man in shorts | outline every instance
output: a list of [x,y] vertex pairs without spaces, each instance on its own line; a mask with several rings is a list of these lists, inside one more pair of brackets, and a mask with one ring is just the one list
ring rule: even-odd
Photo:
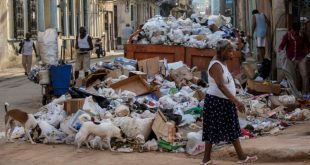
[[75,44],[76,52],[76,56],[75,71],[74,75],[76,80],[79,76],[79,71],[82,70],[84,71],[85,78],[88,74],[88,71],[90,67],[90,59],[91,51],[93,48],[92,39],[87,33],[85,27],[80,27],[80,33],[76,38],[76,46]]
[[253,37],[255,31],[256,33],[257,49],[258,47],[260,61],[266,58],[269,58],[266,56],[266,52],[265,48],[266,44],[266,39],[267,29],[270,24],[269,20],[267,18],[264,13],[261,13],[256,9],[252,11],[252,35]]

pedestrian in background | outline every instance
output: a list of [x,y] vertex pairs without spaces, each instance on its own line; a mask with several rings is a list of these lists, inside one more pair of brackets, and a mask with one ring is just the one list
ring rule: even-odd
[[267,42],[266,38],[268,27],[269,25],[270,27],[270,21],[269,21],[264,13],[261,13],[256,9],[252,11],[252,35],[253,37],[255,32],[256,34],[256,42],[259,55],[259,61],[262,61],[263,59],[267,59],[265,47],[266,47],[266,42]]
[[[306,34],[300,31],[301,27],[301,26],[300,22],[295,22],[292,26],[291,30],[286,33],[283,38],[278,51],[279,52],[283,51],[285,48],[286,52],[286,60],[284,66],[283,65],[285,71],[287,71],[286,77],[290,82],[294,82],[295,88],[296,86],[299,90],[301,85],[302,86],[301,90],[303,94],[307,94],[310,92],[309,89],[309,77],[307,68],[307,64],[309,59],[307,55],[309,52],[309,39],[308,39]],[[302,83],[300,83],[300,80],[302,80]]]
[[265,79],[269,76],[271,69],[271,61],[269,57],[269,56],[266,55],[266,45],[267,41],[266,37],[268,29],[269,25],[270,27],[270,22],[264,13],[261,13],[256,9],[252,11],[252,36],[254,36],[254,31],[256,35],[256,43],[258,51],[258,61],[262,64],[259,70],[259,76],[254,80],[259,81],[261,81]]
[[96,38],[95,46],[97,57],[98,58],[100,58],[100,56],[104,57],[105,56],[104,49],[102,47],[102,43],[100,38],[98,38],[97,40]]
[[129,24],[125,24],[127,25],[123,28],[122,33],[122,44],[126,44],[127,43],[129,38],[133,32],[134,32],[132,26],[131,28]]
[[88,71],[90,67],[90,60],[91,50],[93,49],[93,45],[91,36],[88,35],[86,30],[85,27],[80,27],[80,33],[76,38],[76,46],[75,44],[76,52],[76,58],[75,69],[75,73],[74,75],[76,80],[79,76],[79,71],[82,70],[84,71],[85,78],[88,74]]
[[24,41],[23,39],[19,45],[20,46],[19,53],[22,54],[22,64],[25,72],[23,73],[26,75],[28,75],[30,72],[32,64],[32,51],[34,50],[37,57],[36,49],[34,43],[31,38],[31,33],[27,32]]
[[208,68],[209,86],[205,99],[203,114],[203,133],[202,140],[205,141],[205,153],[201,165],[212,165],[216,164],[211,161],[211,155],[212,145],[222,142],[232,143],[234,146],[238,156],[239,160],[237,163],[246,163],[253,162],[257,160],[256,156],[251,157],[244,154],[241,146],[239,138],[241,135],[241,131],[238,119],[237,110],[244,114],[245,108],[243,103],[239,101],[236,97],[236,89],[235,85],[234,80],[228,69],[226,64],[227,60],[231,59],[233,52],[233,48],[231,42],[228,40],[224,39],[219,41],[218,41],[216,49],[217,53],[210,63]]

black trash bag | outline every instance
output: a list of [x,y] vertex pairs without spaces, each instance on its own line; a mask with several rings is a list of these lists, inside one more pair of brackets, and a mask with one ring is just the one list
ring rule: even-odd
[[162,110],[161,110],[164,115],[165,115],[168,120],[173,121],[174,121],[176,125],[179,125],[180,124],[182,120],[182,116],[177,114],[174,114],[173,111],[175,110],[171,109],[164,109]]
[[259,76],[263,78],[263,79],[267,79],[265,78],[269,77],[271,71],[271,67],[272,63],[271,65],[271,60],[267,59],[264,59],[262,65],[259,70]]
[[79,88],[71,87],[73,88],[69,88],[69,92],[72,98],[83,98],[87,97],[92,96],[95,102],[97,102],[100,107],[102,108],[106,108],[108,107],[110,103],[108,99],[104,97],[95,95],[93,94],[88,93],[84,91],[77,89]]

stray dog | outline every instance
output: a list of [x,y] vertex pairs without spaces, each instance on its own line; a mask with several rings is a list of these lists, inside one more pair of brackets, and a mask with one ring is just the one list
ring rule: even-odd
[[[89,144],[88,143],[88,139],[90,135],[98,136],[101,138],[106,140],[110,151],[114,151],[111,147],[110,140],[114,137],[124,142],[126,142],[126,139],[123,138],[123,135],[120,128],[116,126],[111,122],[106,122],[98,123],[91,120],[92,121],[86,121],[84,120],[91,117],[85,117],[89,114],[84,114],[79,117],[79,118],[82,123],[82,126],[79,131],[76,135],[75,140],[76,145],[77,143],[77,151],[79,151],[80,146],[81,148],[82,143],[86,143],[87,147],[90,148]],[[101,143],[100,145],[100,149],[103,150],[102,145]]]
[[[37,120],[35,118],[32,114],[29,114],[18,109],[13,109],[8,111],[7,107],[10,105],[7,103],[5,103],[5,113],[6,111],[5,118],[5,137],[8,142],[14,142],[11,138],[11,136],[16,125],[15,121],[17,121],[21,123],[24,128],[25,132],[26,135],[32,144],[36,144],[37,143],[33,141],[33,136],[35,140],[38,140],[39,136],[40,136],[42,131],[38,124]],[[30,135],[29,130],[30,128],[32,131],[32,136]],[[7,136],[8,132],[9,128],[10,129],[9,136]]]

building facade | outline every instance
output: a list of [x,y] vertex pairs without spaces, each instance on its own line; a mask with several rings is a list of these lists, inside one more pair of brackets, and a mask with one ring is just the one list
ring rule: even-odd
[[135,31],[139,26],[139,25],[143,24],[149,19],[153,17],[158,14],[158,8],[156,5],[155,0],[117,0],[114,5],[115,13],[117,13],[115,22],[116,22],[115,26],[117,30],[115,35],[117,39],[117,45],[121,47],[122,30],[126,25],[127,24],[129,24]]
[[59,57],[61,54],[63,58],[70,59],[74,59],[74,40],[79,31],[79,27],[85,26],[89,33],[94,39],[102,37],[104,46],[108,51],[116,48],[116,35],[117,30],[114,26],[118,24],[115,22],[116,14],[114,14],[116,0],[4,0],[0,2],[0,8],[1,20],[0,25],[2,29],[0,33],[2,39],[0,42],[0,47],[3,51],[0,55],[0,69],[16,65],[20,63],[20,57],[17,57],[18,45],[25,35],[28,32],[32,33],[33,40],[37,39],[38,32],[44,32],[46,29],[51,28],[57,29],[59,36],[58,44],[59,46]]

